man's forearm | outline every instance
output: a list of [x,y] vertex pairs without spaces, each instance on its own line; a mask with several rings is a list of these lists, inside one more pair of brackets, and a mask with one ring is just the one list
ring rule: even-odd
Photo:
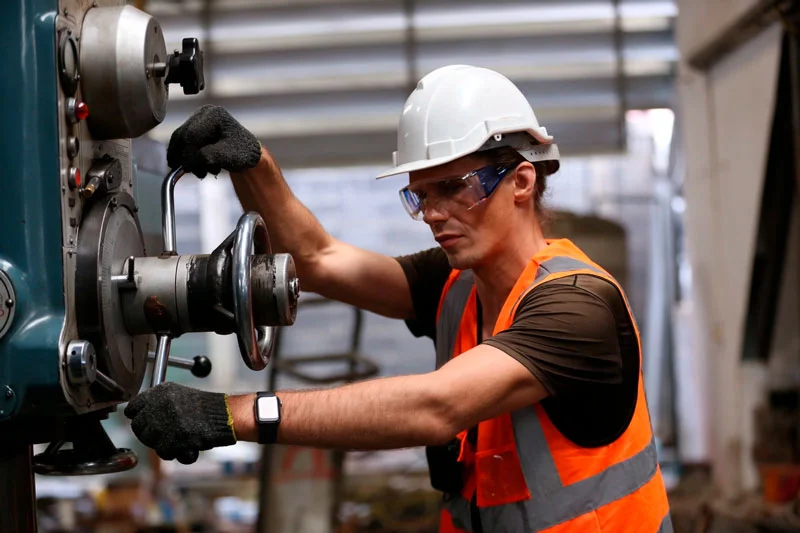
[[386,316],[406,319],[415,316],[407,279],[401,266],[394,258],[346,244],[331,236],[308,209],[297,199],[285,181],[279,168],[266,149],[262,148],[261,158],[256,167],[240,173],[231,173],[232,182],[242,205],[246,211],[256,210],[266,222],[273,253],[287,252],[292,255],[302,290]]
[[257,166],[244,172],[231,174],[231,180],[244,211],[257,211],[266,223],[273,253],[287,252],[292,254],[298,270],[298,275],[303,278],[307,270],[318,256],[331,242],[331,237],[314,216],[295,196],[284,179],[281,171],[266,148],[262,148],[262,156]]
[[[389,449],[424,445],[445,442],[454,436],[457,431],[453,425],[447,407],[440,396],[427,385],[427,375],[419,376],[405,376],[374,380],[331,389],[307,391],[280,391],[276,393],[283,403],[282,416],[278,437],[280,443],[344,449]],[[230,401],[236,435],[239,440],[257,441],[257,432],[253,408],[254,395],[232,396]]]

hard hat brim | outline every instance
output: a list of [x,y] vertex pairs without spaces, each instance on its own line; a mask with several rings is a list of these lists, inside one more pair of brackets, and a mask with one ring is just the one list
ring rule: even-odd
[[[505,142],[491,143],[487,140],[482,146],[488,149],[494,145],[501,146],[508,146],[517,150],[523,158],[531,162],[548,162],[548,172],[552,174],[558,170],[560,157],[558,146],[549,137],[549,142],[537,145],[525,146]],[[426,159],[409,162],[383,172],[377,175],[376,179],[381,179],[392,176],[431,168],[451,162],[463,157],[479,153],[481,149],[464,153],[459,153],[433,159]]]
[[388,177],[431,168],[451,162],[466,156],[463,154],[455,154],[455,155],[432,159],[415,161],[403,164],[383,172],[377,175],[376,179],[382,179]]

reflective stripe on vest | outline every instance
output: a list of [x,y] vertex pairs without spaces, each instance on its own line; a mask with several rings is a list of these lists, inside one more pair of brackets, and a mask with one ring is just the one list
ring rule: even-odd
[[472,271],[462,271],[448,292],[436,323],[436,368],[439,368],[449,361],[453,353],[458,332],[458,326],[470,295],[474,279]]
[[[531,527],[527,521],[527,514],[524,509],[525,501],[497,507],[506,508],[517,508],[517,516],[499,516],[500,513],[492,512],[493,508],[481,509],[482,530],[486,533],[512,533],[522,532],[526,533],[540,531]],[[457,530],[469,533],[473,531],[471,522],[469,502],[459,496],[455,496],[444,504],[452,517],[454,525],[460,529]],[[658,529],[653,533],[675,533],[669,512],[662,519]],[[625,529],[629,533],[635,533],[637,530]],[[463,516],[467,520],[462,520]]]
[[[526,500],[480,508],[481,521],[484,532],[538,532],[568,522],[632,494],[646,485],[656,484],[663,485],[658,467],[656,447],[652,439],[644,448],[625,459],[609,466],[595,475],[567,485],[563,484],[537,412],[537,406],[528,406],[511,413],[515,441],[523,477],[532,497]],[[436,352],[438,369],[453,356],[455,344],[465,307],[473,288],[473,277],[471,271],[462,271],[443,299],[437,326]],[[538,267],[531,288],[550,275],[573,271],[596,272],[600,278],[610,277],[606,273],[592,265],[571,257],[555,256],[542,262]],[[472,531],[469,502],[459,495],[451,495],[444,508],[451,514],[453,525],[463,531]],[[649,532],[672,533],[672,526],[668,511],[659,528]],[[530,290],[525,290],[520,295],[514,309]]]

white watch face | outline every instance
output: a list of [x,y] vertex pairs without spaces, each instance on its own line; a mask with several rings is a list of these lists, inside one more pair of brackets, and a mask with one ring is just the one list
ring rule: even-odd
[[274,396],[269,397],[261,397],[257,398],[257,407],[256,411],[258,415],[259,422],[277,422],[279,419],[279,411],[278,398]]

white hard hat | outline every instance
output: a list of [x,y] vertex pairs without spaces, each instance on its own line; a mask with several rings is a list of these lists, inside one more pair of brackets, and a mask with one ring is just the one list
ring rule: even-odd
[[559,152],[552,138],[539,123],[531,106],[523,94],[509,79],[492,70],[466,65],[452,65],[437,69],[422,78],[406,102],[399,122],[398,135],[398,149],[393,153],[394,168],[380,174],[378,178],[434,167],[482,150],[510,145],[531,162],[548,161],[550,173],[558,169]]

